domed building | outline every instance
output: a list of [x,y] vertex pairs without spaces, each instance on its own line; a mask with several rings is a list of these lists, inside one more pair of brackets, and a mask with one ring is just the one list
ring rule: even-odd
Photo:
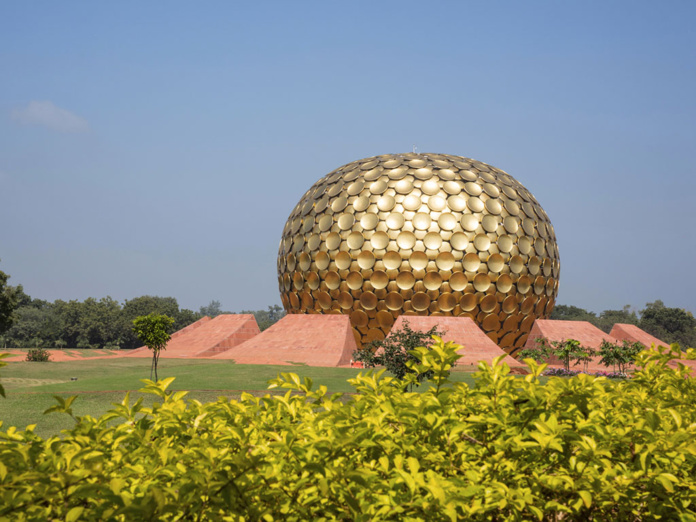
[[445,154],[409,153],[376,156],[348,163],[323,177],[306,192],[289,216],[279,246],[278,271],[281,300],[288,313],[348,314],[359,346],[385,337],[399,315],[463,316],[472,318],[494,342],[511,354],[524,346],[535,319],[548,317],[557,297],[560,262],[554,230],[545,211],[526,188],[504,171],[473,159]]

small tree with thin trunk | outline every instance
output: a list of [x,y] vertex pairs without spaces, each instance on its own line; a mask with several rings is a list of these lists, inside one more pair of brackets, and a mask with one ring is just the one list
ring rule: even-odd
[[133,320],[133,331],[140,341],[152,351],[153,355],[150,378],[151,380],[154,369],[155,380],[158,380],[157,372],[159,359],[161,351],[165,349],[167,344],[171,337],[169,331],[174,323],[174,319],[164,315],[152,313],[145,316],[140,316]]

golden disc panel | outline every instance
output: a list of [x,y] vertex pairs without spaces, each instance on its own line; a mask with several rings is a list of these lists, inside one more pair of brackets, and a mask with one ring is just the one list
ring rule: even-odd
[[448,273],[451,271],[455,264],[455,258],[451,253],[447,252],[441,252],[436,259],[436,265],[439,270],[443,272]]
[[352,258],[348,252],[338,252],[335,257],[335,261],[336,265],[339,270],[347,270],[350,266],[352,262]]
[[318,269],[325,270],[330,265],[331,259],[327,252],[317,252],[315,259],[315,263]]
[[368,291],[362,293],[360,297],[360,303],[362,307],[366,310],[373,310],[377,307],[378,299],[374,293]]
[[468,284],[468,280],[466,276],[463,272],[454,272],[450,277],[448,282],[451,290],[456,292],[460,292],[464,290]]
[[497,302],[495,294],[488,294],[483,298],[479,304],[481,311],[486,313],[490,313],[494,311],[497,304]]
[[364,239],[363,235],[359,232],[351,232],[348,236],[346,240],[348,247],[352,250],[360,249],[364,243]]
[[338,289],[340,285],[341,279],[338,273],[334,271],[328,271],[324,276],[324,281],[328,289],[333,290]]
[[476,294],[465,294],[460,300],[460,305],[462,309],[467,312],[474,310],[477,306],[477,298]]
[[423,283],[427,290],[437,291],[440,287],[443,280],[441,274],[438,272],[428,272],[423,279]]
[[431,216],[428,213],[420,212],[413,215],[412,221],[414,228],[418,230],[428,230],[432,222]]
[[414,310],[419,311],[424,311],[428,309],[430,305],[431,301],[430,297],[426,293],[422,292],[418,292],[413,295],[411,300],[411,304]]
[[372,269],[375,264],[375,258],[374,254],[370,251],[365,250],[359,254],[357,259],[358,265],[362,270],[367,270]]
[[488,258],[487,265],[489,270],[494,273],[498,273],[502,270],[505,265],[505,261],[503,257],[499,254],[493,254]]
[[399,314],[467,315],[473,317],[487,334],[512,354],[522,346],[535,319],[549,317],[558,291],[560,266],[554,229],[537,200],[511,176],[493,167],[471,159],[451,155],[411,153],[384,155],[353,162],[328,174],[307,191],[288,218],[281,237],[277,267],[281,301],[289,313],[347,313],[359,344],[384,337]]
[[483,293],[487,291],[491,284],[491,281],[489,275],[485,273],[480,273],[475,276],[473,283],[475,290],[479,292]]
[[395,198],[391,196],[386,195],[381,197],[377,201],[377,207],[380,211],[387,212],[391,211],[395,205]]
[[464,198],[456,196],[450,196],[447,200],[447,204],[449,208],[453,211],[458,212],[463,212],[466,207],[466,201]]
[[410,272],[403,271],[398,274],[396,278],[396,283],[398,287],[402,290],[408,290],[412,288],[415,284],[415,279],[414,275]]
[[412,232],[406,231],[401,231],[397,237],[396,242],[398,247],[404,250],[409,250],[413,248],[416,243],[416,236]]
[[410,266],[415,270],[424,270],[427,266],[428,262],[428,258],[426,254],[422,252],[413,252],[408,259]]
[[430,209],[435,212],[440,212],[446,208],[447,204],[446,200],[441,197],[437,196],[431,196],[428,200],[427,204]]
[[380,231],[374,233],[370,239],[371,246],[375,249],[380,250],[386,248],[389,243],[389,236],[384,232]]
[[386,269],[393,270],[401,268],[402,259],[399,253],[394,251],[390,251],[385,253],[382,259],[384,265]]
[[363,277],[361,273],[357,272],[350,272],[346,278],[346,282],[348,286],[351,290],[358,290],[362,288],[363,282]]
[[413,195],[409,195],[403,200],[402,204],[405,210],[411,211],[415,211],[421,208],[422,203],[420,197]]
[[443,241],[441,236],[439,233],[431,232],[426,235],[423,240],[423,243],[426,248],[432,250],[439,250],[442,245]]
[[403,306],[404,302],[403,296],[397,292],[389,292],[385,297],[385,303],[388,309],[396,311],[396,310],[400,310]]
[[481,263],[480,259],[478,254],[473,253],[469,253],[464,256],[462,265],[464,269],[468,272],[477,272],[478,269]]
[[389,282],[389,278],[386,272],[377,270],[373,272],[370,278],[370,282],[373,287],[378,290],[381,289],[386,288]]
[[367,326],[369,318],[367,314],[362,310],[355,310],[350,314],[351,324],[355,327],[363,327]]
[[455,307],[457,303],[457,299],[453,294],[449,293],[444,293],[439,296],[437,303],[438,308],[443,312],[447,312],[452,311]]
[[340,292],[337,298],[337,301],[340,307],[344,309],[351,309],[353,305],[353,296],[348,292],[344,291]]
[[475,214],[466,214],[462,216],[460,223],[463,230],[471,232],[475,231],[479,225],[479,216]]
[[498,278],[496,284],[497,289],[500,294],[507,294],[513,287],[513,281],[511,277],[507,274],[501,274]]
[[438,219],[438,224],[440,229],[446,231],[452,231],[457,226],[458,222],[457,218],[453,214],[449,213],[442,213]]

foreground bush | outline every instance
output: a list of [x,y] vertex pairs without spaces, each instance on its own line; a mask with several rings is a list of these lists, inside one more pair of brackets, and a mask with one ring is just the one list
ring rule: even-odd
[[[284,395],[256,398],[246,394],[238,401],[221,400],[208,404],[183,400],[185,392],[166,393],[171,378],[157,384],[148,381],[145,391],[158,395],[162,402],[150,409],[127,400],[102,418],[81,417],[64,438],[41,439],[30,430],[20,432],[10,428],[0,435],[0,519],[7,520],[393,520],[696,520],[696,380],[665,366],[669,355],[644,351],[637,359],[641,367],[631,380],[615,382],[586,375],[538,382],[544,366],[528,361],[532,374],[514,378],[498,358],[492,367],[481,363],[475,387],[447,382],[447,372],[456,358],[456,346],[438,341],[430,350],[420,349],[417,373],[433,371],[432,381],[421,386],[421,393],[402,393],[405,385],[380,373],[361,375],[351,381],[357,393],[349,399],[328,395],[324,386],[314,391],[310,380],[284,373],[271,386],[288,389]],[[52,409],[72,414],[70,398]]]

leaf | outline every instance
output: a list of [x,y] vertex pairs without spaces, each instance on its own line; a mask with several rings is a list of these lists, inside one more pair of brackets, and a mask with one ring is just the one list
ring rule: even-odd
[[73,522],[77,521],[80,517],[84,510],[84,507],[78,506],[71,508],[68,512],[65,519],[66,522]]
[[677,481],[675,476],[667,473],[660,473],[656,478],[666,490],[670,493],[674,491],[674,486],[672,482],[672,478],[676,483]]

